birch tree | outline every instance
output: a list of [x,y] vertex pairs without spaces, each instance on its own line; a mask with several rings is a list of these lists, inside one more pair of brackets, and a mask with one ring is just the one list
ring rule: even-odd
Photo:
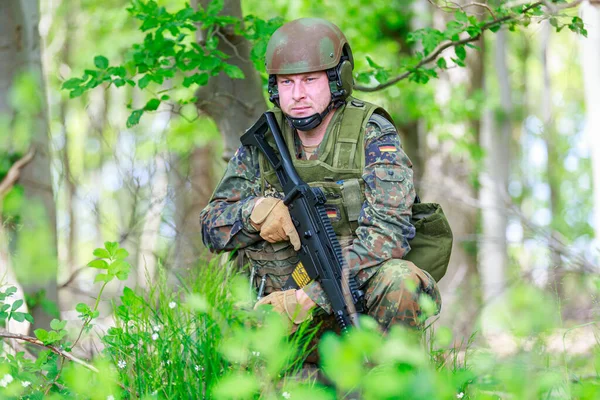
[[580,9],[587,33],[587,38],[582,38],[582,61],[582,65],[585,85],[586,121],[586,131],[592,158],[593,172],[594,208],[594,220],[595,236],[597,243],[600,243],[600,111],[600,0],[585,0]]
[[[38,27],[39,17],[38,3],[34,0],[11,0],[0,2],[0,106],[0,114],[7,116],[9,122],[2,133],[2,151],[32,155],[32,159],[21,169],[12,195],[18,205],[12,210],[13,224],[4,227],[9,228],[11,260],[16,276],[29,296],[36,327],[46,327],[57,314],[57,289],[56,285],[57,265],[56,221],[50,163],[48,132]],[[8,216],[5,208],[4,217]]]
[[482,238],[479,242],[478,261],[478,270],[481,281],[482,297],[485,304],[490,303],[502,293],[506,285],[508,261],[506,238],[507,219],[506,204],[508,185],[510,159],[511,117],[512,104],[511,97],[511,83],[509,77],[506,55],[507,51],[507,39],[505,30],[500,30],[495,37],[493,52],[493,66],[487,74],[484,80],[484,92],[486,100],[492,98],[493,82],[498,82],[500,95],[499,104],[488,104],[483,111],[480,132],[480,141],[484,154],[484,166],[480,178],[479,199],[481,203],[482,233]]

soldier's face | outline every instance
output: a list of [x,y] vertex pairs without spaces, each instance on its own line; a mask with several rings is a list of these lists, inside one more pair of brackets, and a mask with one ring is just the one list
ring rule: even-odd
[[280,107],[285,114],[295,118],[303,118],[314,114],[323,112],[327,107],[331,99],[331,95],[327,75],[323,70],[317,72],[289,75],[277,75],[277,82],[279,94]]

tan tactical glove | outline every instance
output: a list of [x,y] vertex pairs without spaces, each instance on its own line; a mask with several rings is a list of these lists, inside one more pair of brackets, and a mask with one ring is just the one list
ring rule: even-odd
[[250,219],[251,224],[260,232],[260,236],[265,240],[271,243],[282,242],[280,241],[289,240],[297,252],[301,246],[299,236],[292,221],[287,207],[283,204],[282,200],[271,197],[264,197],[256,204],[251,214]]
[[257,302],[254,308],[257,309],[260,305],[271,304],[276,312],[288,318],[289,322],[289,329],[290,333],[294,333],[302,322],[312,319],[312,315],[311,310],[305,310],[298,302],[296,296],[296,289],[291,289],[284,291],[276,291],[263,298]]

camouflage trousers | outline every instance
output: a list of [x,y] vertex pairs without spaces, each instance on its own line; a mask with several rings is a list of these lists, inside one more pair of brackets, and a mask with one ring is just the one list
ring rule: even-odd
[[[366,313],[377,321],[384,333],[394,324],[400,324],[408,327],[421,328],[427,317],[440,313],[441,305],[441,297],[435,280],[426,272],[422,270],[410,261],[399,259],[392,259],[380,266],[378,271],[366,282],[362,289],[365,293],[366,307]],[[333,316],[325,313],[317,313],[313,319],[313,324],[321,324],[310,346],[316,345],[324,332],[330,330],[334,330],[339,333],[339,328]],[[318,355],[314,351],[306,361],[313,363],[318,361]]]

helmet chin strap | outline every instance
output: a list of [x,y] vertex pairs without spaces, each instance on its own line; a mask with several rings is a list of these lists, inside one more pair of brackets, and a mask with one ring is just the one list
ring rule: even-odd
[[327,108],[321,113],[316,113],[310,116],[303,118],[296,118],[286,115],[286,119],[288,119],[294,128],[301,131],[308,131],[313,129],[320,125],[329,112],[335,108],[339,107],[340,103],[332,100],[329,104]]

